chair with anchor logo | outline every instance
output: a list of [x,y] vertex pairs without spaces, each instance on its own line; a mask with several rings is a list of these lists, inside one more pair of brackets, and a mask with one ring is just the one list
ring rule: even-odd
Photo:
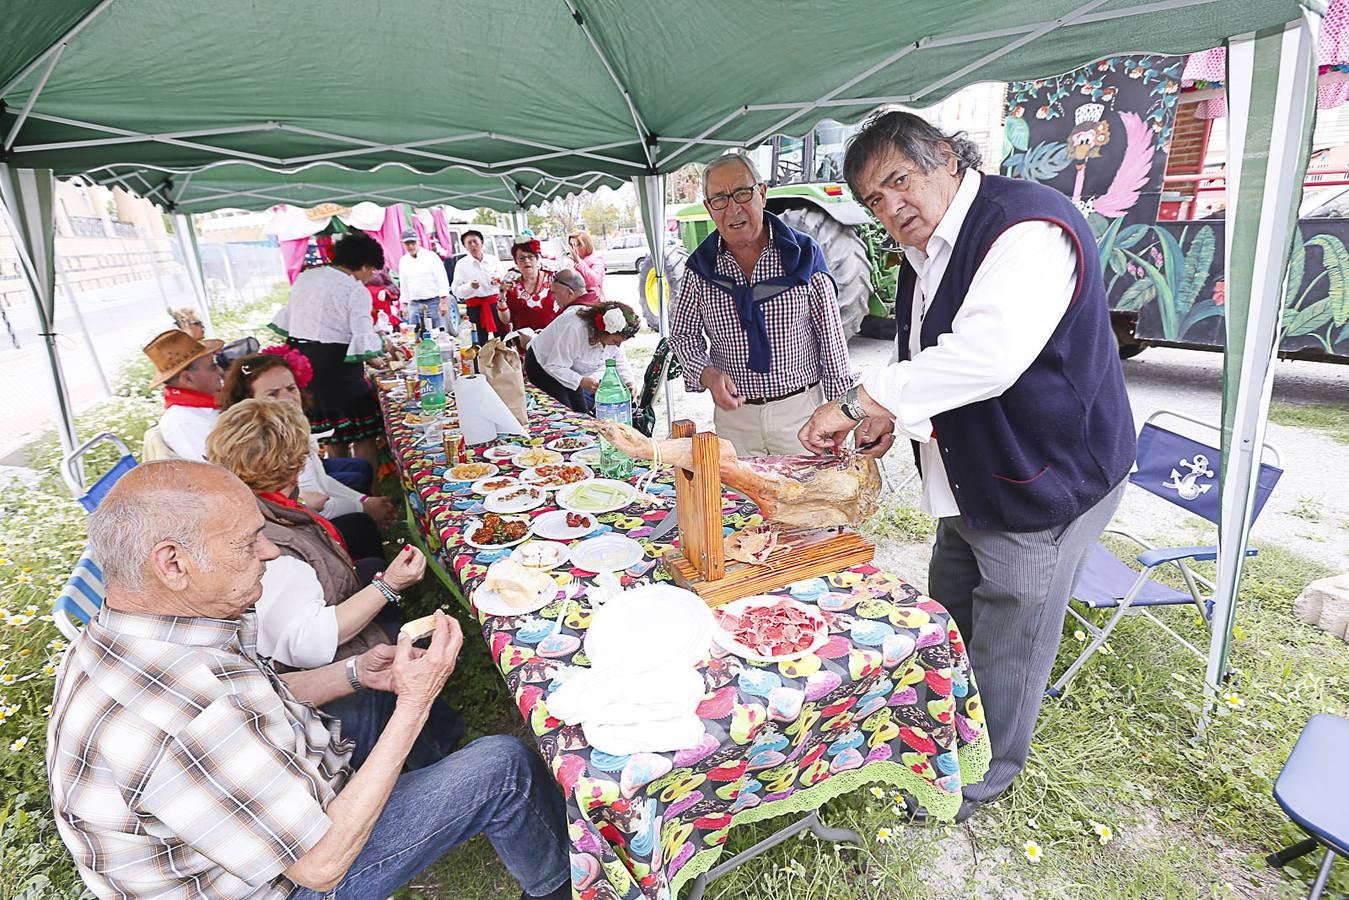
[[[1122,618],[1130,612],[1143,615],[1203,661],[1206,655],[1156,616],[1153,609],[1168,606],[1193,606],[1206,623],[1212,614],[1214,584],[1194,571],[1191,562],[1216,560],[1217,546],[1155,547],[1132,533],[1110,528],[1104,534],[1117,536],[1141,548],[1133,557],[1136,569],[1099,542],[1091,549],[1079,573],[1068,612],[1092,638],[1088,645],[1046,692],[1056,698],[1084,663],[1104,645]],[[1219,436],[1219,427],[1172,411],[1160,410],[1149,416],[1139,432],[1136,467],[1129,477],[1130,483],[1216,525],[1219,515],[1218,476],[1221,452],[1212,446],[1155,423],[1161,418],[1187,422],[1186,430]],[[1252,521],[1259,515],[1282,473],[1277,450],[1265,443],[1259,470]],[[1179,575],[1183,589],[1159,583],[1151,577],[1157,569],[1169,566]],[[1114,610],[1103,625],[1097,625],[1073,607],[1075,603],[1089,610]],[[1253,557],[1258,550],[1248,546],[1246,554]]]

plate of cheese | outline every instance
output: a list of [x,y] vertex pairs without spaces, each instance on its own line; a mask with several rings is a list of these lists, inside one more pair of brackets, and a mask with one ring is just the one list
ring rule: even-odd
[[503,559],[490,564],[485,580],[473,593],[472,598],[474,604],[480,612],[497,616],[517,616],[536,611],[551,603],[557,595],[558,587],[554,577],[546,572],[523,566],[511,559]]

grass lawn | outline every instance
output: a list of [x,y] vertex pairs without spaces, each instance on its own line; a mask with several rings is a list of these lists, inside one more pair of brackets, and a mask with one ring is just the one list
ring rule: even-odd
[[1277,424],[1317,429],[1323,431],[1329,436],[1341,443],[1349,444],[1349,409],[1337,406],[1306,404],[1293,404],[1274,401],[1271,405],[1269,421]]

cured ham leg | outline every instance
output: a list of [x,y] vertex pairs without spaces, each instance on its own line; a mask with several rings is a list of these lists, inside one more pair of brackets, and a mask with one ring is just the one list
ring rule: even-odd
[[[817,528],[859,524],[875,510],[881,482],[875,459],[853,454],[834,456],[809,455],[739,458],[729,440],[718,439],[720,481],[755,501],[766,520],[790,527]],[[596,420],[595,427],[613,446],[634,458],[650,460],[657,451],[660,461],[693,471],[692,438],[673,438],[654,441],[632,428],[605,420]]]

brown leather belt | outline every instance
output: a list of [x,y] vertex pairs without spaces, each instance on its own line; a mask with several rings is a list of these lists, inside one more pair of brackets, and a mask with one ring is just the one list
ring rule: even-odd
[[778,396],[762,398],[745,398],[743,402],[752,405],[764,405],[793,397],[804,393],[816,387],[819,383],[818,381],[792,391]]

